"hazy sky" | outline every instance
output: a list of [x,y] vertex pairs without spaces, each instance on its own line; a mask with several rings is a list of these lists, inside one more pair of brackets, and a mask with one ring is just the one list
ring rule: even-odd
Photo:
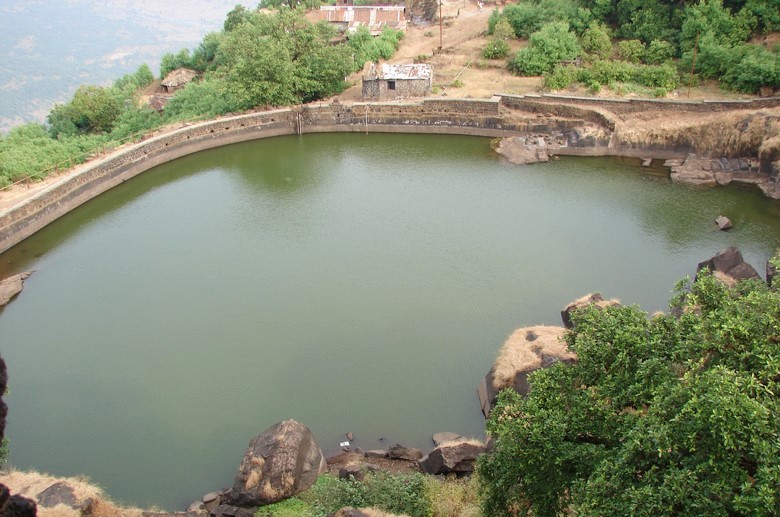
[[33,120],[43,121],[54,102],[66,102],[80,84],[109,84],[113,79],[136,69],[142,63],[148,63],[156,75],[159,71],[159,59],[165,53],[196,46],[205,33],[221,29],[226,14],[238,3],[253,7],[257,3],[236,0],[0,0],[0,131],[6,131],[14,125]]

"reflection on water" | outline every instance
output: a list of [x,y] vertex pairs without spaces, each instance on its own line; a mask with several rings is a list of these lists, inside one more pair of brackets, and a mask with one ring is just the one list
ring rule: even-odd
[[[249,438],[281,419],[295,418],[311,427],[325,450],[333,451],[344,432],[353,431],[361,448],[386,447],[390,441],[428,449],[432,433],[444,430],[481,437],[484,428],[474,390],[504,339],[516,326],[558,323],[562,305],[594,289],[652,311],[665,308],[673,283],[719,249],[736,243],[758,270],[780,241],[779,205],[740,188],[702,191],[676,185],[610,159],[566,159],[528,167],[511,165],[494,158],[486,138],[444,136],[332,134],[275,138],[198,153],[154,169],[83,206],[0,257],[2,273],[36,269],[22,294],[0,314],[0,342],[11,372],[11,462],[59,474],[88,474],[117,499],[180,510],[203,493],[229,485]],[[732,233],[710,231],[718,212],[737,223]]]

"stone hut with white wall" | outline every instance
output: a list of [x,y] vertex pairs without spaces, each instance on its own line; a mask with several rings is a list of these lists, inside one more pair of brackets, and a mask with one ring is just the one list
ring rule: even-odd
[[430,95],[433,81],[433,70],[429,64],[382,64],[381,66],[371,63],[364,74],[362,82],[362,98],[373,100],[390,100],[402,98],[424,97]]

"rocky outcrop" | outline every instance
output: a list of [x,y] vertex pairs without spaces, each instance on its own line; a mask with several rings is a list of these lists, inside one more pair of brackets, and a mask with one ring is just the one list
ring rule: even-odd
[[768,182],[769,178],[766,174],[759,173],[759,165],[745,158],[725,158],[715,159],[693,155],[689,156],[683,160],[668,160],[663,164],[671,169],[670,176],[673,182],[698,186],[713,187],[717,185],[727,185],[733,182],[762,185]]
[[742,280],[753,279],[761,279],[756,270],[748,263],[744,262],[742,255],[738,248],[734,246],[731,246],[718,252],[711,258],[698,264],[697,268],[697,272],[705,268],[709,270],[722,281],[728,285]]
[[570,303],[562,309],[561,314],[563,324],[568,329],[573,328],[573,323],[571,319],[571,315],[573,312],[588,306],[593,306],[599,309],[612,306],[619,306],[620,302],[615,299],[609,300],[605,300],[600,293],[590,293]]
[[[11,495],[9,488],[0,483],[0,516],[15,517],[33,517],[37,514],[37,510],[35,502],[19,495]],[[3,440],[6,421],[7,411],[7,406],[2,399],[3,394],[6,392],[8,379],[6,365],[3,359],[0,356],[0,441]]]
[[314,484],[317,478],[326,468],[325,458],[311,431],[305,426],[293,420],[288,420],[276,424],[254,438],[250,443],[241,463],[231,491],[226,500],[226,504],[241,507],[254,507],[273,503],[293,496],[306,490]]
[[481,441],[461,439],[453,441],[442,443],[421,459],[419,460],[418,464],[422,472],[434,475],[452,473],[464,474],[473,472],[477,457],[485,451],[485,446]]
[[9,303],[12,298],[22,291],[24,282],[32,273],[30,272],[23,272],[4,279],[0,283],[0,307],[2,307]]
[[402,446],[404,445],[396,444],[389,448],[388,453],[388,457],[391,459],[398,459],[408,461],[417,461],[423,457],[423,453],[418,449]]
[[543,137],[533,138],[529,138],[517,136],[502,139],[495,151],[512,163],[520,165],[547,162],[549,158],[547,151],[547,145]]
[[456,433],[448,432],[440,432],[432,435],[432,441],[436,447],[446,442],[459,441],[465,438]]
[[477,390],[483,415],[487,418],[494,405],[498,392],[505,388],[512,388],[520,394],[525,395],[529,392],[528,375],[541,368],[548,367],[558,362],[574,362],[577,356],[569,350],[563,338],[566,329],[562,327],[535,326],[517,329],[504,343],[492,368],[479,385]]

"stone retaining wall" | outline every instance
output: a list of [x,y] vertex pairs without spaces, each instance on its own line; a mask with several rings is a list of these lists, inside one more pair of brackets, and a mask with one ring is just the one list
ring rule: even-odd
[[571,96],[547,94],[510,95],[506,94],[495,94],[501,98],[503,104],[512,105],[519,108],[526,104],[560,105],[562,103],[593,108],[593,107],[602,108],[618,114],[625,114],[650,111],[666,111],[714,113],[738,110],[758,110],[764,108],[771,108],[780,106],[780,97],[747,100],[691,101],[656,99],[617,99]]

